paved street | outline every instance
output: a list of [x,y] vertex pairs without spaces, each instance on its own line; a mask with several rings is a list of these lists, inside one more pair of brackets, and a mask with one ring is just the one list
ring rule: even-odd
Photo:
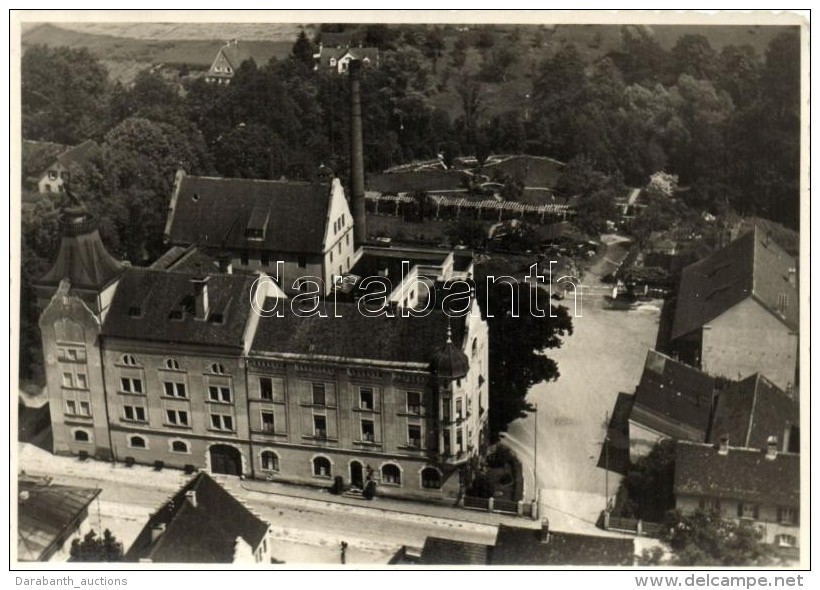
[[[557,361],[560,373],[558,381],[535,386],[527,398],[538,406],[538,414],[514,422],[505,436],[505,443],[516,451],[523,462],[526,494],[532,498],[534,486],[532,467],[535,419],[538,421],[538,446],[537,455],[541,508],[556,529],[601,534],[594,524],[605,504],[606,471],[598,466],[605,429],[606,414],[612,410],[619,392],[633,392],[640,377],[647,349],[654,346],[659,317],[659,306],[649,304],[629,311],[605,310],[604,296],[611,287],[600,283],[596,277],[611,270],[627,252],[621,243],[613,242],[606,253],[585,276],[585,293],[579,317],[573,319],[574,331],[561,349],[548,351],[548,355]],[[609,472],[608,485],[610,497],[615,493],[621,477],[616,473]]]

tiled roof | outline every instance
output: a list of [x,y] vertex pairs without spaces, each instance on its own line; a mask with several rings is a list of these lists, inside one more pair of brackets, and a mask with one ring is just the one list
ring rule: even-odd
[[81,524],[75,521],[102,490],[52,484],[44,481],[39,482],[28,479],[20,479],[18,483],[18,519],[17,532],[18,544],[17,548],[19,561],[44,561],[49,559],[71,532],[70,527]]
[[[644,408],[657,415],[662,416],[674,425],[682,425],[701,432],[700,442],[705,440],[709,425],[714,389],[714,379],[708,375],[683,363],[674,360],[654,350],[649,350],[640,382],[636,390],[632,418],[643,423],[648,416],[643,412],[636,411]],[[653,421],[652,428],[663,431],[667,425]],[[676,432],[663,432],[676,438],[680,435]]]
[[[276,309],[284,312],[284,317],[264,317],[260,319],[252,348],[255,354],[273,353],[324,356],[350,359],[431,364],[437,351],[446,343],[448,320],[453,332],[453,341],[460,345],[463,339],[464,323],[462,319],[450,319],[441,310],[435,310],[425,317],[401,317],[400,311],[396,311],[396,318],[368,317],[361,314],[356,304],[339,302],[335,307],[335,313],[342,317],[335,317],[333,300],[321,301],[319,309],[328,317],[301,317],[292,313],[290,300],[280,300]],[[265,307],[270,308],[271,304],[267,303]]]
[[[206,473],[199,473],[172,498],[152,515],[125,556],[125,561],[135,562],[144,559],[166,563],[230,563],[234,561],[236,542],[239,536],[255,550],[266,536],[269,525],[257,517]],[[152,532],[159,525],[164,525],[165,529],[156,540],[152,542]],[[195,496],[195,505],[187,495],[190,490]]]
[[496,542],[491,554],[491,565],[613,565],[630,566],[634,564],[635,554],[633,538],[605,537],[559,532],[551,532],[547,543],[541,543],[541,529],[536,529],[513,527],[500,524]]
[[741,447],[747,447],[759,449],[766,448],[768,438],[775,435],[782,444],[785,430],[792,426],[799,426],[799,407],[797,402],[763,376],[755,374],[732,386],[718,396],[710,437],[710,442],[717,443],[723,436],[727,436],[730,444]]
[[674,491],[677,496],[688,496],[732,499],[753,503],[797,507],[799,503],[800,473],[799,463],[800,455],[779,452],[774,459],[767,459],[765,450],[730,447],[727,455],[720,454],[716,445],[679,441],[676,446]]
[[257,66],[261,67],[267,64],[271,58],[276,55],[276,47],[272,42],[260,41],[243,41],[233,44],[233,43],[223,46],[221,50],[235,71],[239,68],[242,63],[247,60],[253,59]]
[[798,330],[798,304],[796,287],[789,283],[789,268],[796,268],[796,261],[756,228],[705,259],[686,267],[682,274],[671,338],[678,338],[698,329],[751,296],[785,323],[789,329]]
[[87,161],[93,154],[99,150],[98,144],[93,140],[88,140],[80,144],[69,149],[57,156],[57,160],[62,164],[67,167],[73,164],[81,165]]
[[[188,176],[182,176],[177,188],[178,193],[169,233],[171,243],[178,245],[195,245],[235,250],[248,249],[255,250],[262,249],[274,252],[322,253],[331,192],[330,184]],[[250,221],[257,221],[260,217],[267,220],[262,240],[254,240],[245,235]]]
[[249,298],[255,277],[250,275],[209,274],[208,293],[210,316],[208,321],[196,320],[193,314],[194,299],[191,279],[202,278],[202,274],[177,273],[151,269],[131,267],[125,271],[117,288],[103,327],[103,334],[113,337],[181,343],[197,343],[228,346],[241,346],[246,323],[251,310]]
[[420,562],[421,565],[479,565],[484,566],[488,564],[488,557],[490,546],[482,544],[447,539],[435,537],[427,537],[422,550]]

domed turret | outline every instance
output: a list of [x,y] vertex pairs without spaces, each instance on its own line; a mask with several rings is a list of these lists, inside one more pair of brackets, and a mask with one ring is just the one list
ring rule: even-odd
[[469,370],[469,361],[467,357],[461,349],[453,343],[451,329],[448,324],[447,336],[447,340],[444,346],[435,354],[433,367],[436,374],[440,379],[455,380],[466,376]]

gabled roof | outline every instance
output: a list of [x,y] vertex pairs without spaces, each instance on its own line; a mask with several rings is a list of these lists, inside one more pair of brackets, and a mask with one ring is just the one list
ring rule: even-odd
[[773,241],[755,227],[752,231],[744,235],[710,256],[685,268],[682,274],[671,338],[678,338],[696,330],[748,298],[752,297],[777,317],[791,330],[798,330],[798,300],[796,287],[789,282],[789,269],[796,268],[796,261],[784,251]]
[[608,537],[559,532],[551,532],[548,543],[541,543],[541,529],[512,527],[500,524],[496,542],[491,554],[491,565],[613,565],[630,566],[634,564],[635,556],[634,540],[630,538]]
[[194,303],[192,279],[201,279],[204,275],[131,267],[125,270],[110,306],[103,328],[103,333],[110,337],[180,343],[196,343],[219,346],[242,346],[245,327],[251,310],[250,297],[252,286],[256,277],[252,275],[224,274],[209,275],[208,292],[210,316],[207,321],[195,319],[193,312]]
[[676,496],[688,496],[731,499],[753,503],[794,507],[798,507],[800,498],[800,455],[779,452],[773,459],[766,458],[766,450],[736,448],[731,446],[727,454],[720,454],[717,446],[678,440],[675,455],[675,473],[674,492]]
[[67,167],[73,164],[81,165],[88,161],[99,149],[98,144],[93,140],[86,140],[86,141],[65,151],[57,156],[57,161]]
[[[166,563],[230,563],[234,561],[236,542],[241,537],[254,551],[266,536],[269,524],[257,517],[220,485],[205,473],[199,473],[151,516],[125,556],[125,561],[135,562],[142,559]],[[151,541],[155,527],[165,526],[156,541]],[[195,497],[195,503],[187,496],[190,491]]]
[[[260,318],[252,348],[254,354],[272,353],[396,362],[431,365],[438,350],[446,344],[448,322],[453,328],[452,340],[460,346],[463,340],[464,324],[463,320],[451,320],[440,310],[435,310],[425,317],[401,317],[401,312],[397,310],[394,318],[364,316],[356,304],[339,302],[334,306],[332,300],[320,302],[320,311],[328,317],[311,316],[302,317],[293,313],[290,300],[280,300],[275,310],[284,312],[284,317],[264,317]],[[269,310],[273,304],[269,301],[264,307]]]
[[[171,214],[169,233],[170,243],[177,245],[195,245],[235,251],[244,249],[263,250],[279,253],[319,254],[323,252],[326,225],[331,198],[331,185],[322,183],[189,176],[184,175],[177,182],[177,196]],[[251,223],[258,223],[260,219],[266,222],[262,240],[251,239],[246,231]]]
[[267,64],[276,54],[276,47],[272,42],[260,41],[244,41],[240,42],[230,42],[219,49],[231,65],[235,72],[243,62],[248,60],[253,59],[257,66],[261,67]]
[[729,443],[736,446],[760,449],[766,448],[769,436],[775,436],[783,443],[784,432],[792,426],[799,426],[799,407],[797,401],[788,395],[760,374],[755,374],[733,385],[718,396],[709,440],[716,444],[724,436],[728,437]]
[[53,484],[46,481],[35,481],[31,479],[22,478],[18,481],[17,544],[18,557],[19,561],[47,561],[60,547],[66,539],[80,523],[78,520],[87,509],[88,505],[100,494],[101,490]]
[[422,550],[420,561],[420,565],[488,565],[490,546],[482,544],[447,539],[435,537],[427,537]]
[[[631,418],[641,423],[651,422],[648,426],[675,438],[679,436],[678,432],[666,432],[671,427],[662,420],[652,418],[662,417],[675,425],[680,425],[702,432],[701,441],[705,440],[708,430],[715,384],[712,377],[694,368],[670,358],[654,350],[648,350],[645,365],[635,396]],[[649,409],[649,413],[640,411]]]

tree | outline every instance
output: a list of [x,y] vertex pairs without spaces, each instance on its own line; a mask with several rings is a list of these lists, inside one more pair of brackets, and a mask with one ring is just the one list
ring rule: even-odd
[[469,48],[469,43],[464,35],[459,35],[455,42],[451,51],[451,62],[454,67],[461,68],[466,64],[467,52]]
[[123,547],[122,543],[118,542],[109,529],[105,529],[102,539],[98,537],[94,530],[92,530],[84,536],[83,540],[73,539],[70,552],[70,561],[79,562],[118,562],[122,561],[123,553]]
[[647,456],[642,457],[634,464],[630,465],[622,484],[627,493],[628,501],[628,511],[625,515],[656,522],[662,521],[669,510],[674,508],[675,502],[673,489],[675,468],[675,440],[664,439],[657,443]]
[[487,230],[484,224],[478,220],[465,217],[452,222],[448,226],[445,232],[452,245],[464,245],[473,248],[483,247],[487,238]]
[[723,519],[716,513],[697,510],[692,514],[684,514],[676,511],[669,516],[666,529],[662,539],[668,543],[672,551],[671,565],[705,567],[712,566],[735,567],[739,566],[760,567],[773,564],[776,560],[772,548],[763,542],[763,533],[755,524],[742,520],[738,521]]
[[[556,380],[559,376],[557,363],[547,356],[547,350],[561,347],[564,337],[572,334],[572,320],[565,306],[553,306],[546,289],[531,289],[523,279],[523,272],[510,284],[500,280],[487,284],[487,275],[499,277],[510,275],[510,270],[504,260],[498,258],[495,262],[478,266],[476,270],[476,289],[483,316],[488,323],[490,348],[489,385],[489,428],[491,438],[495,439],[510,423],[533,409],[525,398],[532,386],[542,382]],[[544,318],[531,313],[530,301],[532,295],[534,307],[544,311]],[[517,313],[513,313],[513,300]]]
[[437,72],[437,65],[438,59],[442,56],[445,47],[444,38],[440,28],[435,26],[426,30],[423,44],[425,56],[432,61],[433,67],[433,73]]
[[314,60],[313,56],[314,52],[313,46],[307,36],[306,32],[303,29],[299,34],[291,52],[292,58],[310,68],[312,68],[314,64]]
[[230,177],[269,179],[278,179],[285,171],[284,154],[286,147],[279,137],[267,126],[255,124],[240,125],[240,126],[222,135],[213,147],[214,158],[218,172],[223,176]]
[[617,215],[616,198],[625,194],[626,190],[622,180],[618,174],[606,174],[595,169],[591,161],[582,155],[571,160],[567,165],[557,187],[559,192],[568,196],[579,196],[574,219],[575,225],[581,230],[591,234],[599,234],[607,230],[607,221],[614,220]]
[[714,80],[717,76],[719,71],[718,56],[716,51],[711,46],[708,40],[703,35],[687,34],[680,37],[671,51],[672,63],[672,70],[676,78],[683,73],[698,79]]
[[26,50],[21,60],[21,93],[22,133],[24,138],[49,141],[73,145],[90,138],[98,138],[106,131],[108,79],[107,70],[87,49],[73,49],[66,47],[51,48],[38,44]]

